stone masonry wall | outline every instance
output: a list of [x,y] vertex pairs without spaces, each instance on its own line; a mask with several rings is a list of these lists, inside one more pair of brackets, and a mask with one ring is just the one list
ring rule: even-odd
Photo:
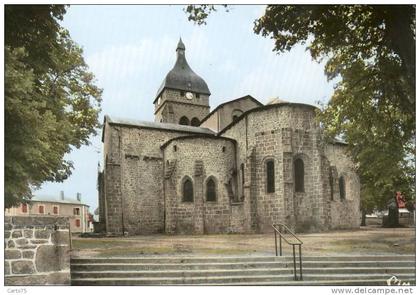
[[[316,122],[314,109],[309,106],[295,104],[277,105],[250,113],[239,122],[223,132],[222,136],[233,138],[238,142],[238,162],[246,161],[245,180],[250,179],[245,185],[245,189],[255,193],[249,194],[250,204],[251,227],[260,232],[271,231],[271,224],[277,221],[284,222],[298,231],[317,231],[339,226],[349,228],[356,227],[355,208],[360,196],[358,195],[357,176],[352,172],[350,162],[339,166],[339,172],[347,177],[346,188],[353,197],[345,200],[335,205],[330,197],[331,191],[329,187],[329,162],[330,158],[325,151],[319,127]],[[294,193],[294,178],[293,161],[298,158],[303,159],[305,171],[304,177],[305,181],[304,193]],[[275,166],[275,193],[266,193],[266,177],[265,164],[268,159],[274,160]]]
[[68,218],[58,217],[27,217],[7,216],[5,219],[5,254],[4,265],[5,285],[13,286],[18,285],[70,285],[70,242],[69,223]]
[[190,100],[185,97],[185,93],[183,97],[181,95],[181,91],[177,90],[165,89],[161,96],[161,101],[159,105],[156,101],[155,108],[155,122],[173,123],[178,124],[181,117],[186,116],[191,123],[191,118],[197,117],[200,121],[210,112],[209,103],[209,96],[207,95],[200,94],[200,98],[196,98],[195,93],[193,94],[193,98]]
[[[115,140],[110,143],[109,154],[113,156],[113,163],[108,163],[105,173],[105,193],[107,202],[106,206],[108,214],[107,221],[108,221],[107,232],[119,234],[123,231],[130,235],[160,233],[164,231],[164,225],[163,172],[163,157],[160,146],[172,138],[187,135],[182,132],[172,132],[164,130],[141,128],[133,128],[121,126],[109,126],[109,129],[118,130]],[[121,144],[115,144],[119,140]]]
[[238,100],[227,104],[218,110],[219,114],[219,129],[218,131],[222,130],[228,125],[232,122],[233,118],[232,119],[232,114],[234,110],[239,110],[243,112],[243,113],[249,110],[260,106],[256,103],[256,102],[249,98],[245,98],[245,99]]
[[[235,162],[234,158],[235,150],[234,144],[230,141],[225,139],[195,138],[173,140],[164,150],[165,172],[165,193],[166,233],[208,233],[241,232],[244,226],[242,218],[244,212],[241,208],[242,204],[231,206],[228,188],[229,180],[232,180],[232,171],[235,171]],[[194,202],[182,202],[182,186],[186,176],[192,180],[194,192]],[[210,176],[216,183],[217,196],[215,202],[206,202],[206,183]]]
[[173,121],[163,119],[162,123],[163,122],[178,124],[180,120],[183,116],[187,117],[189,121],[189,125],[191,125],[191,120],[195,117],[199,119],[200,122],[209,112],[209,108],[205,106],[188,104],[183,104],[171,102],[168,102],[168,107],[171,106],[173,111]]
[[185,96],[181,97],[181,91],[179,90],[170,89],[166,89],[162,92],[161,97],[161,102],[159,105],[156,101],[155,108],[155,112],[159,109],[160,105],[161,107],[165,101],[174,101],[186,103],[191,104],[191,103],[199,105],[208,106],[209,106],[209,96],[201,93],[199,98],[196,98],[195,93],[193,93],[193,98],[190,100],[185,97],[186,90],[185,92],[184,90],[184,95]]
[[210,129],[215,132],[218,132],[219,130],[218,128],[219,124],[218,122],[219,118],[219,114],[218,112],[214,112],[213,114],[206,119],[206,121],[202,122],[200,125],[200,127],[202,127]]
[[[360,186],[350,160],[346,156],[341,146],[332,148],[322,141],[321,130],[316,122],[314,107],[298,104],[270,105],[253,111],[219,135],[236,140],[236,144],[223,138],[193,137],[173,140],[163,151],[159,147],[170,139],[188,134],[176,131],[118,126],[107,126],[104,142],[107,162],[104,176],[105,182],[104,193],[107,228],[108,233],[146,234],[163,232],[174,233],[261,232],[271,231],[271,223],[283,222],[297,231],[317,231],[332,228],[353,228],[358,226],[360,195]],[[194,185],[195,203],[181,203],[181,184],[185,176],[190,177]],[[304,162],[304,191],[296,194],[293,163],[297,158]],[[205,202],[205,183],[209,176],[217,178],[218,201],[214,203]],[[266,187],[266,160],[275,160],[275,193],[267,193]],[[346,198],[341,200],[338,193],[338,179],[341,175],[346,179]],[[229,203],[232,193],[237,197],[234,201]],[[226,189],[230,180],[231,192]]]
[[225,104],[221,107],[209,117],[206,121],[202,122],[201,126],[208,128],[214,131],[219,132],[233,121],[232,115],[235,110],[239,110],[243,113],[249,110],[260,106],[255,101],[248,97],[242,99],[233,101]]
[[107,233],[118,234],[123,234],[122,220],[121,216],[122,212],[121,201],[121,143],[121,129],[119,126],[115,126],[108,124],[104,128],[104,172],[103,170],[104,185],[101,198],[105,201],[101,202],[104,204],[105,228]]
[[[360,204],[360,184],[359,179],[355,171],[354,165],[350,159],[346,154],[346,146],[338,144],[330,144],[326,146],[326,154],[331,164],[333,171],[333,181],[334,185],[333,190],[333,197],[331,201],[331,228],[336,229],[342,229],[358,227],[361,221]],[[345,186],[345,198],[341,200],[339,189],[339,177],[344,176]]]

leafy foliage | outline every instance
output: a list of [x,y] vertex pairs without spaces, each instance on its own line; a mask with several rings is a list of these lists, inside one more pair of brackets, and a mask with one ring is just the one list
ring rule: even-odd
[[[255,33],[271,38],[275,41],[274,51],[282,52],[290,50],[297,44],[307,44],[312,57],[318,61],[326,60],[325,72],[329,80],[338,78],[333,97],[323,108],[319,115],[321,121],[329,138],[342,137],[349,145],[349,151],[356,164],[362,185],[362,207],[365,212],[378,208],[384,208],[388,200],[394,196],[396,191],[401,191],[407,200],[414,199],[415,181],[415,11],[414,5],[268,5],[264,15],[253,23]],[[204,6],[205,13],[191,14],[189,18],[199,23],[213,11]]]
[[[206,4],[202,4],[204,5],[188,5],[184,10],[188,15],[188,20],[193,22],[199,25],[207,25],[206,20],[211,13],[217,11],[216,5]],[[230,11],[229,10],[227,5],[222,5],[220,6],[224,7],[226,12]]]
[[96,134],[96,130],[99,126],[98,117],[101,99],[101,90],[94,85],[94,77],[82,57],[82,49],[72,41],[67,31],[59,25],[58,20],[62,20],[65,10],[64,5],[38,5],[34,6],[16,5],[5,5],[5,157],[5,207],[9,207],[17,205],[31,197],[31,189],[36,188],[46,181],[63,181],[71,174],[72,162],[64,160],[64,155],[71,151],[72,147],[78,148],[82,145],[89,143],[89,136]]
[[308,48],[313,58],[317,60],[327,59],[325,70],[328,79],[341,78],[336,86],[334,94],[319,116],[329,137],[341,136],[349,145],[351,155],[357,165],[362,185],[362,206],[365,211],[371,211],[374,207],[384,208],[388,200],[394,196],[396,191],[402,191],[408,200],[414,196],[415,118],[415,10],[413,6],[335,5],[321,6],[268,6],[265,15],[255,22],[255,32],[273,38],[275,42],[275,50],[280,51],[290,50],[295,44],[309,42]]

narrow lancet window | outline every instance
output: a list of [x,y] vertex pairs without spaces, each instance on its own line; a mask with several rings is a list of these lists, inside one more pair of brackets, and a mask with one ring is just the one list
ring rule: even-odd
[[346,198],[345,189],[345,181],[343,176],[342,175],[339,179],[339,188],[340,196],[340,200],[344,200]]
[[194,197],[193,196],[193,185],[191,180],[190,179],[186,179],[183,184],[183,202],[193,202]]
[[302,160],[303,159],[296,159],[294,162],[294,176],[295,188],[295,192],[304,192],[304,164]]
[[267,185],[266,189],[267,193],[271,193],[275,192],[275,170],[274,161],[272,160],[270,160],[266,162],[266,187]]
[[206,188],[206,200],[209,202],[215,202],[216,200],[216,186],[215,181],[211,178],[207,181]]

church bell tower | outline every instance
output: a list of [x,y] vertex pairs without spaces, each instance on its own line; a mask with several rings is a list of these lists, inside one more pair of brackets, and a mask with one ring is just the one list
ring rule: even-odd
[[172,70],[167,74],[160,87],[154,100],[155,110],[155,122],[170,123],[195,126],[199,126],[201,121],[209,112],[209,100],[210,92],[206,82],[191,69],[187,62],[185,55],[185,46],[180,38],[176,51],[176,62]]

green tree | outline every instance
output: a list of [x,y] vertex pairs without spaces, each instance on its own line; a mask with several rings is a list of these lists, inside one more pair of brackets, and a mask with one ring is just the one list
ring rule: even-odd
[[[311,56],[317,61],[326,61],[325,72],[329,80],[338,79],[333,96],[319,114],[319,118],[325,129],[325,135],[329,138],[342,137],[349,145],[349,151],[357,166],[362,186],[362,208],[365,213],[377,208],[384,208],[390,198],[394,197],[396,191],[401,191],[408,200],[414,199],[415,174],[414,170],[415,148],[415,9],[413,5],[268,5],[264,15],[253,23],[255,33],[274,39],[274,51],[283,52],[288,51],[298,44],[306,44]],[[216,8],[197,6],[189,9],[190,19],[198,23]]]
[[63,181],[71,174],[72,163],[63,159],[65,154],[84,144],[89,144],[89,136],[96,134],[96,130],[100,125],[98,121],[98,114],[100,110],[101,90],[94,85],[94,77],[82,57],[82,49],[72,41],[68,33],[59,23],[65,13],[65,5],[5,5],[5,204],[6,208],[17,205],[30,198],[32,189],[39,187],[44,181]]

